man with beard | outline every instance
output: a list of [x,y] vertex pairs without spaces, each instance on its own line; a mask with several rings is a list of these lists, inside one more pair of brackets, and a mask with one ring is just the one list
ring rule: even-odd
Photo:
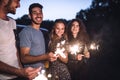
[[30,5],[29,8],[29,15],[28,15],[31,20],[31,25],[30,25],[26,27],[21,31],[19,35],[20,41],[20,48],[21,56],[21,60],[24,66],[24,67],[28,67],[29,66],[37,68],[37,67],[42,66],[42,69],[45,69],[44,63],[46,60],[53,61],[57,59],[56,56],[55,58],[52,52],[48,53],[45,53],[45,43],[43,35],[40,29],[41,24],[43,19],[43,14],[42,10],[43,6],[41,4],[37,3],[34,3]]
[[[16,8],[20,7],[20,0],[0,0],[0,80],[24,80],[23,77],[25,77],[31,79],[35,78],[35,75],[36,77],[39,70],[40,72],[40,68],[36,69],[38,68],[27,67],[29,68],[22,68],[22,65],[21,67],[19,60],[20,62],[17,51],[15,44],[15,38],[13,30],[16,29],[16,24],[15,20],[7,16],[8,13],[15,14],[16,12]],[[21,77],[23,78],[20,78]]]

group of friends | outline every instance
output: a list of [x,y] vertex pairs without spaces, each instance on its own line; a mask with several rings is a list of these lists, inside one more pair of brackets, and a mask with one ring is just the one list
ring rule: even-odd
[[[85,26],[82,21],[83,20],[77,19],[72,19],[67,25],[66,22],[62,19],[57,19],[55,20],[53,28],[49,36],[49,40],[48,47],[47,51],[45,51],[45,42],[43,34],[41,30],[40,31],[41,24],[43,20],[43,10],[42,12],[43,7],[42,5],[38,3],[34,3],[29,6],[29,13],[28,15],[31,21],[31,24],[25,28],[19,33],[20,43],[20,47],[19,51],[16,47],[16,42],[14,33],[14,29],[16,29],[16,24],[15,20],[8,16],[6,16],[10,13],[15,14],[16,12],[16,8],[20,7],[20,0],[0,0],[0,80],[31,80],[35,78],[42,69],[44,69],[49,73],[52,75],[50,80],[87,80],[87,78],[86,74],[87,70],[86,65],[87,67],[87,61],[90,57],[90,54],[88,49],[87,46],[89,43],[89,37],[86,31]],[[79,45],[78,46],[78,51],[76,52],[70,50],[70,48],[75,44]],[[47,60],[49,62],[49,66],[46,70],[45,64]]]

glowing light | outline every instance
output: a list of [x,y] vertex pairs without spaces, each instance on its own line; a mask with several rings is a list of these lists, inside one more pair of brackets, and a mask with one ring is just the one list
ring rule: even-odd
[[65,49],[64,48],[60,49],[62,48],[57,48],[55,52],[55,56],[58,54],[62,56],[63,58],[67,58],[66,57],[64,53]]
[[90,49],[94,50],[98,50],[99,49],[99,45],[97,45],[97,44],[93,42],[92,44],[91,42]]
[[74,45],[70,47],[70,50],[71,54],[75,54],[76,56],[77,52],[79,52],[79,46],[78,45]]
[[60,47],[60,42],[59,44],[58,42],[56,47]]
[[61,45],[64,45],[65,44],[65,40],[63,40],[62,42],[61,40]]
[[38,76],[36,77],[34,77],[36,78],[32,80],[48,80],[46,76],[45,75],[45,70],[41,70],[41,74],[40,72],[38,72]]
[[41,74],[45,74],[45,70],[41,70]]
[[64,58],[66,58],[65,53],[64,55],[65,48],[62,46],[65,44],[65,40],[64,40],[59,43],[57,43],[55,54],[55,56],[58,54]]
[[53,76],[50,74],[48,74],[48,78],[51,78]]
[[73,45],[69,45],[69,50],[71,54],[75,54],[75,55],[83,50],[83,46],[82,43],[78,42],[80,43],[77,43]]

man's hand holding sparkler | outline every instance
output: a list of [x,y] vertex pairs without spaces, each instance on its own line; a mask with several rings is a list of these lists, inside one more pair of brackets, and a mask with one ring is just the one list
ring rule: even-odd
[[57,60],[57,56],[54,56],[56,55],[52,52],[51,52],[48,54],[49,58],[48,57],[49,61],[53,62],[53,61]]

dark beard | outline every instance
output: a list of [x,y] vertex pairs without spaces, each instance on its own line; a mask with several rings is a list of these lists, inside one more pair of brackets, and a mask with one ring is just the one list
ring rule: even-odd
[[15,14],[15,11],[10,10],[8,13]]
[[32,22],[37,25],[38,25],[42,24],[40,23],[35,22],[32,18],[31,20]]
[[12,2],[12,0],[9,0],[7,4],[5,6],[7,13],[15,14],[15,11],[13,10],[11,10],[10,6]]

